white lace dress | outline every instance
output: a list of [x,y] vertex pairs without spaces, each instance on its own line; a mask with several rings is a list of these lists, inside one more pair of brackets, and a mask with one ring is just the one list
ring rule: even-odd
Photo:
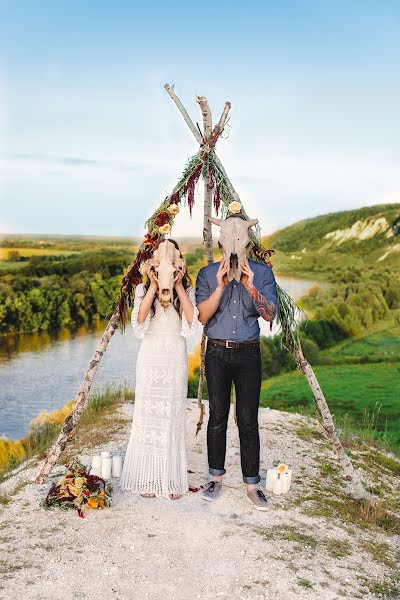
[[136,288],[134,303],[131,315],[131,321],[135,334],[142,340],[137,359],[136,374],[135,399],[130,437],[124,459],[120,481],[121,489],[139,493],[152,493],[169,499],[169,494],[185,494],[188,490],[187,466],[185,442],[185,428],[188,366],[186,342],[186,336],[195,331],[198,325],[198,311],[195,301],[195,293],[193,287],[188,287],[187,294],[193,305],[194,311],[192,323],[189,324],[183,312],[181,318],[173,305],[164,309],[156,297],[154,317],[149,313],[143,323],[137,323],[139,307],[145,292],[143,284],[139,284]]

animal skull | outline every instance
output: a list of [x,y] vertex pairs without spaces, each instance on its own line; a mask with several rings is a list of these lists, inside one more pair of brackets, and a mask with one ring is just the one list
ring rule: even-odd
[[168,240],[164,240],[153,253],[153,257],[146,262],[152,267],[155,279],[158,285],[158,298],[161,305],[165,308],[172,304],[173,298],[173,289],[179,270],[184,274],[186,269],[186,262],[181,258],[180,253],[173,243]]
[[222,250],[223,256],[228,262],[228,270],[227,275],[228,281],[236,280],[240,281],[241,272],[239,266],[241,262],[247,255],[250,243],[249,229],[258,223],[258,219],[249,220],[245,220],[239,217],[228,218],[224,220],[212,217],[209,217],[210,222],[220,227],[219,245]]

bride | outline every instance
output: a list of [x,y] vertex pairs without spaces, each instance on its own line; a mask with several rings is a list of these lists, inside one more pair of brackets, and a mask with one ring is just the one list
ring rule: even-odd
[[159,300],[157,267],[146,264],[147,284],[137,284],[130,322],[137,337],[142,338],[136,366],[135,401],[131,429],[120,480],[121,489],[132,491],[146,497],[160,496],[175,500],[188,491],[187,466],[185,442],[185,429],[188,365],[187,361],[186,336],[194,331],[198,325],[198,311],[195,301],[195,292],[177,243],[172,238],[159,244],[171,242],[175,247],[174,253],[180,257],[181,268],[173,271],[174,282],[172,302],[165,309]]

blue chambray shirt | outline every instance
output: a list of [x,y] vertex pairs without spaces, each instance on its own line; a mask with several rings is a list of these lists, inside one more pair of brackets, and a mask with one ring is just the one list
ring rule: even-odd
[[[258,338],[260,334],[260,329],[258,321],[260,315],[256,308],[252,299],[242,283],[233,280],[226,285],[218,308],[216,312],[205,325],[205,332],[208,337],[218,339],[241,340]],[[276,315],[278,303],[276,292],[276,282],[272,269],[266,265],[248,258],[249,265],[254,274],[253,284],[269,303],[274,303]],[[196,303],[199,304],[208,298],[217,287],[217,271],[221,262],[217,262],[199,269],[196,282]]]

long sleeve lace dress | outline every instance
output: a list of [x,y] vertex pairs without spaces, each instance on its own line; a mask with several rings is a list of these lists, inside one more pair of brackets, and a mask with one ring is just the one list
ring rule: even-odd
[[188,364],[187,357],[186,336],[195,331],[199,323],[194,289],[190,286],[186,291],[193,305],[193,318],[190,325],[183,312],[181,317],[173,305],[163,308],[156,297],[155,304],[155,313],[153,317],[149,313],[143,323],[138,323],[137,319],[140,305],[145,293],[144,284],[139,284],[136,288],[134,303],[131,315],[131,324],[136,335],[142,340],[137,359],[136,374],[135,399],[130,436],[123,464],[120,482],[121,489],[139,493],[149,493],[168,498],[170,494],[185,494],[188,490],[187,467],[185,440],[185,429]]

